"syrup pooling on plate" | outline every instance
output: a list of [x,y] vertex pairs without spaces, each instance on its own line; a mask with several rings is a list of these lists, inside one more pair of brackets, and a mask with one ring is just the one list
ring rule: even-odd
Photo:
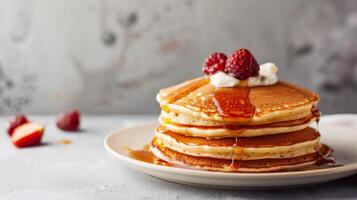
[[128,156],[136,160],[137,160],[153,164],[168,166],[172,166],[170,164],[158,158],[150,151],[149,146],[151,145],[145,145],[142,149],[136,150],[132,150],[131,148],[127,148],[128,152]]
[[[247,81],[242,81],[242,87],[224,88],[216,88],[213,94],[213,100],[221,117],[222,117],[224,122],[226,122],[227,119],[233,119],[231,118],[239,119],[240,123],[247,125],[250,125],[251,120],[254,115],[255,111],[255,107],[251,103],[249,99],[250,87],[247,87]],[[237,147],[239,143],[239,133],[235,132],[236,133],[230,135],[235,136],[235,144],[234,142],[233,147],[232,157],[232,161],[230,166],[237,169],[239,168],[239,162],[235,163],[236,155],[237,151],[239,151],[239,147]],[[226,124],[224,123],[224,127],[228,133],[230,130]],[[240,129],[240,133],[244,132],[244,128]]]
[[148,150],[147,150],[141,149],[143,150],[133,150],[129,151],[129,155],[130,157],[135,159],[138,160],[150,163],[155,163],[155,159],[156,159],[152,153]]
[[154,155],[149,151],[149,145],[145,145],[142,149],[138,150],[134,150],[130,148],[127,148],[129,157],[134,158],[134,159],[150,163],[154,163],[154,159],[155,159]]

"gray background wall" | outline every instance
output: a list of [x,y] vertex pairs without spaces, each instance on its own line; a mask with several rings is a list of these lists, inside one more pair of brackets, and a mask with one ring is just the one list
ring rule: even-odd
[[158,113],[158,107],[153,99],[159,89],[201,75],[201,66],[205,57],[212,51],[223,51],[228,53],[237,48],[245,47],[253,51],[259,63],[274,61],[280,68],[278,77],[303,85],[319,92],[322,98],[320,107],[324,113],[349,112],[357,112],[357,23],[357,1],[351,0],[297,0],[293,1],[279,0],[225,0],[219,1],[209,0],[151,1],[137,0],[0,0],[0,114],[9,114],[20,112],[42,114],[56,113],[64,109],[73,107],[81,109],[85,114],[145,114]]

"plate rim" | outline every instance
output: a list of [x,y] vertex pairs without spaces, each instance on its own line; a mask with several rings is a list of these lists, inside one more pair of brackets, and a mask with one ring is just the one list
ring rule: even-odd
[[[122,132],[128,131],[142,127],[148,126],[152,126],[153,124],[157,124],[157,122],[149,122],[145,123],[139,123],[128,127],[115,129],[108,133],[104,139],[104,145],[107,151],[109,152],[120,160],[128,163],[135,166],[139,166],[147,169],[165,172],[188,175],[198,176],[202,176],[215,178],[219,177],[220,178],[255,178],[259,179],[266,178],[278,178],[290,176],[294,176],[295,178],[304,177],[309,177],[336,174],[344,173],[348,172],[357,173],[357,162],[341,166],[330,168],[311,170],[303,171],[281,172],[265,172],[261,173],[223,172],[209,171],[194,169],[188,169],[182,168],[157,165],[134,159],[124,155],[110,147],[110,138]],[[356,117],[357,119],[357,114],[349,113],[340,114],[326,115],[321,117],[321,120],[332,120],[328,118]]]

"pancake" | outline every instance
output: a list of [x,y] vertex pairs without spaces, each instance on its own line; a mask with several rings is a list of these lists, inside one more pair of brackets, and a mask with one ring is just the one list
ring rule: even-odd
[[301,169],[301,168],[312,165],[329,156],[332,152],[330,148],[324,145],[320,146],[319,152],[308,154],[302,156],[291,158],[264,159],[258,160],[235,160],[233,163],[232,160],[225,159],[221,159],[206,157],[198,157],[180,153],[159,145],[155,139],[154,139],[150,148],[151,152],[157,157],[167,162],[177,166],[202,170],[207,170],[229,172],[265,172],[284,171]]
[[169,130],[188,136],[203,137],[210,138],[233,137],[253,137],[257,136],[268,135],[291,132],[301,130],[309,126],[312,122],[316,121],[316,117],[311,114],[308,116],[299,119],[281,122],[270,123],[262,125],[256,125],[250,126],[246,125],[242,125],[218,123],[214,125],[209,126],[208,124],[199,125],[195,124],[195,121],[191,121],[190,123],[186,123],[177,115],[170,115],[163,111],[159,118],[160,124],[165,127]]
[[156,136],[157,143],[172,150],[189,155],[196,156],[200,156],[225,159],[231,159],[248,160],[268,158],[291,158],[316,152],[315,148],[319,145],[320,134],[313,128],[307,128],[303,130],[288,133],[273,135],[244,138],[232,138],[212,139],[208,139],[196,137],[186,136],[167,130],[162,127],[157,129],[155,136]]
[[216,87],[211,84],[209,77],[200,77],[168,88],[162,89],[156,97],[162,110],[159,119],[160,125],[155,132],[155,136],[151,144],[150,149],[154,156],[174,166],[186,167],[203,170],[209,170],[231,172],[268,172],[301,169],[306,166],[312,165],[324,159],[331,154],[332,150],[326,146],[321,144],[319,132],[309,126],[312,122],[319,122],[320,114],[316,107],[319,97],[316,93],[292,84],[283,81],[279,81],[272,85],[248,87],[248,80],[241,80],[238,87]]
[[[162,109],[167,112],[173,111],[175,113],[184,114],[195,119],[202,119],[207,121],[243,124],[255,125],[298,119],[310,115],[312,110],[317,103],[319,99],[318,95],[310,91],[294,85],[281,81],[269,86],[246,87],[226,88],[216,88],[210,84],[208,78],[198,78],[179,85],[161,90],[157,96],[157,99]],[[221,103],[225,104],[224,108],[217,107],[217,98],[222,99]],[[225,116],[224,111],[230,112]]]

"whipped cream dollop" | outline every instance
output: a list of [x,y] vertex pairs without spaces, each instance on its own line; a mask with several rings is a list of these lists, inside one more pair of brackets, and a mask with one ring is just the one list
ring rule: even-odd
[[239,85],[240,81],[232,76],[229,75],[224,72],[220,71],[219,71],[215,73],[215,74],[210,77],[210,83],[216,87],[234,87]]
[[[249,77],[248,80],[248,85],[249,87],[258,86],[262,86],[271,85],[275,84],[278,80],[277,74],[278,68],[274,63],[266,63],[262,65],[260,65],[259,75],[255,77]],[[218,72],[211,76],[210,79],[211,84],[215,86],[216,87],[235,87],[239,86],[241,81],[240,80],[221,71],[218,71]]]

